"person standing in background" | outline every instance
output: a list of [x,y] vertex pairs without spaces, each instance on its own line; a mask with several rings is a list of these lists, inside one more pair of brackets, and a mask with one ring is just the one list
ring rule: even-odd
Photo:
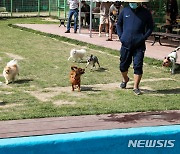
[[123,8],[123,6],[122,6],[120,1],[118,1],[114,2],[110,7],[109,12],[109,38],[105,41],[113,41],[112,38],[113,31],[113,27],[116,25],[118,17]]
[[102,2],[100,6],[100,18],[99,33],[99,37],[101,37],[101,33],[103,28],[103,25],[105,25],[105,32],[107,37],[108,37],[108,33],[109,23],[109,9],[111,5],[111,3],[109,2]]
[[77,33],[77,28],[78,24],[77,26],[78,20],[78,11],[79,1],[77,0],[68,0],[69,8],[70,9],[69,12],[68,18],[67,29],[65,33],[70,33],[70,29],[72,17],[74,14],[74,33]]
[[167,0],[166,10],[167,16],[170,16],[170,21],[171,19],[170,23],[172,24],[176,24],[176,19],[178,15],[178,7],[177,0]]
[[146,48],[145,44],[145,40],[151,35],[154,26],[152,16],[150,12],[145,8],[141,6],[141,3],[137,3],[133,2],[135,3],[129,3],[129,6],[124,8],[120,14],[118,18],[117,25],[117,33],[121,42],[120,57],[120,68],[121,74],[123,79],[120,85],[122,89],[126,88],[126,86],[129,80],[128,74],[128,70],[133,60],[134,78],[134,86],[133,90],[136,95],[140,95],[141,93],[139,86],[142,77],[143,71],[143,61]]
[[83,19],[85,19],[85,26],[87,22],[88,25],[90,25],[90,7],[85,1],[81,1],[82,5],[81,9],[82,10],[80,11],[85,13],[85,17],[81,17],[81,23],[82,25],[80,26],[83,26]]

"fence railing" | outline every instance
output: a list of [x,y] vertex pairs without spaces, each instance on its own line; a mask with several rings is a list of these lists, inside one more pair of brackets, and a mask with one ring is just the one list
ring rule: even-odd
[[35,16],[53,16],[62,17],[66,17],[66,13],[68,9],[67,0],[0,0],[0,7],[4,7],[8,13],[8,16],[14,17],[18,17]]

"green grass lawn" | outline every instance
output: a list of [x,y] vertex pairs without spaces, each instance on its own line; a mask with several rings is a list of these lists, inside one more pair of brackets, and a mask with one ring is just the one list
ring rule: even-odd
[[[26,30],[22,30],[8,26],[9,24],[22,23],[48,23],[38,18],[20,18],[16,19],[0,20],[0,32],[1,36],[0,43],[0,82],[2,82],[0,86],[0,120],[35,118],[61,116],[93,114],[118,113],[125,112],[165,110],[180,109],[180,74],[170,75],[168,69],[162,68],[159,61],[146,58],[144,66],[144,74],[141,85],[143,95],[139,96],[135,96],[132,91],[133,81],[133,71],[131,67],[130,74],[131,81],[128,86],[128,89],[121,90],[118,86],[122,79],[119,72],[119,63],[118,52],[108,49],[101,48],[87,44],[82,47],[82,43],[55,36],[40,33],[41,35]],[[71,89],[69,81],[69,74],[71,65],[74,65],[85,68],[86,63],[76,63],[67,60],[69,56],[69,51],[73,48],[80,49],[85,47],[88,53],[87,55],[94,54],[98,56],[103,69],[91,71],[89,67],[86,72],[82,77],[82,92],[71,92]],[[3,76],[2,75],[3,68],[12,58],[17,58],[20,66],[20,75],[14,84],[5,85]],[[105,53],[99,53],[96,49],[103,51]],[[107,55],[107,53],[112,53],[111,55]],[[65,41],[68,41],[68,45]],[[97,84],[103,84],[98,86]]]

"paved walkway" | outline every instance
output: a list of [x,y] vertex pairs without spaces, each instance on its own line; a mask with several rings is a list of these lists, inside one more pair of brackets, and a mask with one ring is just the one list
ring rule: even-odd
[[97,115],[78,116],[64,117],[51,118],[31,119],[20,120],[4,121],[0,121],[0,138],[17,137],[27,136],[51,134],[63,133],[78,132],[86,131],[101,130],[113,129],[124,128],[140,127],[147,126],[154,126],[180,124],[180,110],[176,110],[174,111],[168,111],[146,112],[141,112],[127,113],[119,114]]
[[[47,33],[58,35],[74,39],[84,42],[86,42],[97,45],[109,48],[114,49],[119,51],[121,45],[119,41],[117,41],[117,36],[113,35],[114,41],[106,41],[107,37],[105,37],[105,34],[100,37],[99,37],[97,32],[93,32],[92,38],[89,37],[89,31],[86,29],[82,29],[81,34],[74,34],[72,28],[72,32],[67,34],[63,32],[67,31],[66,30],[64,26],[59,27],[58,24],[17,24],[17,25],[28,28],[36,30]],[[163,44],[163,46],[159,45],[158,41],[154,46],[151,46],[153,37],[149,39],[151,40],[147,40],[146,43],[147,50],[146,51],[145,56],[152,58],[158,59],[159,60],[163,60],[165,56],[167,56],[170,52],[174,50],[176,46],[180,45],[180,42],[176,42],[168,40],[162,40]],[[180,64],[180,51],[179,53],[179,57],[176,62]]]

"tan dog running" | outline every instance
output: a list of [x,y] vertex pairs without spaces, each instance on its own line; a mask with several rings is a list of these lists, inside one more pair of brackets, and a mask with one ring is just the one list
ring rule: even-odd
[[12,60],[9,62],[7,64],[4,68],[3,73],[3,75],[5,79],[5,83],[8,84],[12,81],[12,83],[14,83],[16,75],[19,75],[19,68],[17,62],[17,60],[13,59],[15,60]]

